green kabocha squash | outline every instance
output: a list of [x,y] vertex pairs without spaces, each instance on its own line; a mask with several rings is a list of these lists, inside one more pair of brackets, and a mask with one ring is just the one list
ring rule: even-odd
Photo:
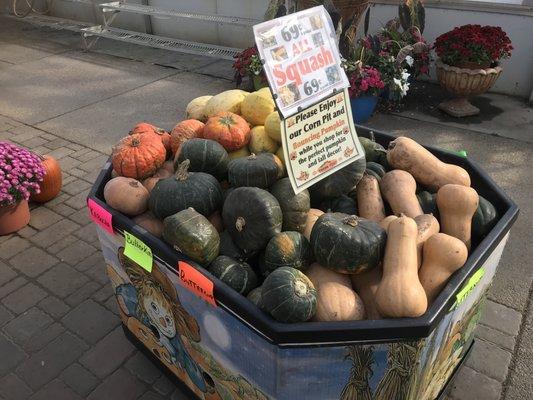
[[316,259],[318,263],[337,272],[351,274],[357,274],[375,268],[381,262],[386,242],[386,234],[384,229],[376,222],[355,216],[341,213],[327,213],[318,218],[312,230],[310,242]]
[[261,304],[264,310],[270,313],[273,318],[281,322],[306,322],[316,314],[317,294],[315,287],[306,275],[297,269],[289,267],[281,267],[272,272],[265,280],[262,286],[261,297]]
[[262,308],[261,299],[262,286],[260,286],[255,288],[248,293],[247,298],[259,308],[261,309]]
[[310,187],[310,191],[314,194],[314,196],[322,199],[326,198],[337,197],[350,192],[355,187],[362,177],[366,168],[366,162],[364,157],[353,162],[318,182]]
[[342,195],[338,197],[325,199],[320,205],[320,209],[326,212],[338,212],[345,213],[351,215],[357,214],[357,204],[355,200],[347,195]]
[[431,193],[427,191],[420,191],[417,195],[417,197],[424,214],[433,214],[437,219],[439,214],[437,205],[436,200],[436,193]]
[[178,170],[175,175],[158,181],[150,193],[149,204],[149,208],[155,216],[161,219],[165,218],[189,207],[191,207],[201,214],[208,217],[222,205],[222,189],[219,183],[215,177],[209,174],[201,172],[188,172],[190,161],[187,160],[179,165]]
[[262,153],[260,154],[252,154],[248,157],[238,158],[229,162],[228,169],[228,179],[231,185],[235,187],[241,187],[245,186],[250,187],[256,187],[265,189],[270,187],[278,178],[278,166],[272,154],[268,153]]
[[181,163],[187,159],[190,161],[189,171],[198,172],[204,172],[212,175],[220,180],[226,178],[229,159],[228,154],[224,147],[214,140],[196,138],[192,138],[184,142],[180,147],[176,156],[177,163]]
[[479,202],[478,207],[472,218],[472,237],[478,241],[485,237],[494,226],[497,221],[498,217],[498,213],[493,204],[483,197],[479,195]]
[[226,256],[219,256],[213,261],[209,267],[209,271],[216,277],[241,294],[245,295],[257,286],[258,282],[257,276],[251,267],[247,263],[238,261]]
[[375,177],[379,180],[385,175],[386,171],[384,167],[380,164],[376,162],[367,162],[366,165],[366,173],[367,173]]
[[386,150],[383,146],[371,139],[364,137],[359,137],[359,140],[363,148],[365,153],[365,157],[367,161],[380,163],[381,159],[386,156]]
[[273,195],[265,190],[254,187],[239,187],[232,191],[227,197],[223,205],[222,216],[225,227],[236,245],[247,254],[251,254],[261,250],[266,246],[271,237],[281,232],[282,222],[282,212],[279,203]]
[[238,261],[245,261],[254,254],[247,254],[240,249],[233,241],[230,235],[227,230],[220,233],[220,243],[219,254],[230,257]]
[[203,265],[207,265],[213,261],[217,256],[219,252],[220,239],[217,231],[213,225],[202,215],[192,208],[188,208],[179,212],[164,219],[163,224],[163,239],[168,243],[172,245],[184,254],[193,260]]
[[295,194],[289,178],[284,178],[277,181],[271,188],[271,192],[278,201],[282,211],[283,217],[283,225],[282,229],[285,231],[295,231],[303,233],[304,232],[308,213],[310,209],[310,197],[309,193],[306,189],[298,194]]
[[291,267],[299,270],[304,271],[308,268],[312,261],[312,252],[310,244],[306,237],[301,233],[293,231],[286,231],[278,234],[271,238],[265,250],[264,260],[266,269],[271,272],[280,267]]

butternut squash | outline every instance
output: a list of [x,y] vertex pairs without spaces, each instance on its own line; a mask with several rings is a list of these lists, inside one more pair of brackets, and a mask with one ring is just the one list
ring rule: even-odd
[[309,240],[310,240],[311,233],[314,225],[318,218],[324,213],[322,210],[311,208],[308,213],[307,215],[307,219],[304,231],[303,233],[305,237]]
[[388,228],[391,222],[398,218],[398,216],[394,215],[390,215],[386,217],[379,223],[382,228],[386,231],[388,231]]
[[352,286],[363,302],[365,309],[367,319],[372,320],[380,319],[382,318],[377,308],[376,299],[376,292],[382,277],[382,267],[380,266],[365,272],[350,276],[352,282]]
[[324,267],[317,262],[311,264],[305,273],[317,290],[323,282],[334,282],[345,286],[352,289],[352,286],[349,275],[339,273]]
[[396,318],[407,317],[418,317],[424,314],[427,308],[427,297],[418,277],[417,254],[416,244],[418,231],[415,220],[402,214],[400,217],[390,223],[388,230],[388,235],[383,264],[383,276],[376,293],[376,302],[379,313],[383,316]]
[[422,264],[422,252],[423,246],[426,240],[433,235],[439,232],[440,226],[438,220],[431,214],[423,214],[415,217],[415,221],[417,225],[418,232],[417,237],[417,259],[418,269]]
[[356,187],[357,207],[358,205],[359,216],[379,223],[386,216],[384,203],[381,194],[378,179],[374,176],[365,173]]
[[316,313],[313,319],[316,321],[339,321],[360,320],[365,318],[365,311],[363,302],[357,294],[350,288],[335,282],[323,282],[318,289]]
[[358,295],[353,291],[349,275],[339,273],[324,267],[317,263],[313,263],[305,273],[312,283],[317,291],[317,311],[314,318],[315,321],[329,321],[356,320],[364,318],[364,305]]
[[381,180],[380,187],[382,194],[389,204],[394,214],[404,214],[410,218],[414,218],[419,215],[424,214],[416,196],[416,181],[410,173],[405,171],[396,169],[386,173]]
[[452,236],[442,233],[436,233],[427,239],[423,247],[423,263],[419,271],[419,279],[426,293],[429,304],[431,304],[442,290],[446,284],[451,275],[465,264],[468,256],[468,251],[465,244],[460,240]]
[[472,188],[455,184],[446,184],[437,193],[437,205],[439,212],[442,232],[457,238],[464,242],[469,251],[471,247],[471,226],[472,218],[477,209],[479,201],[479,197],[476,191]]
[[412,174],[415,179],[420,183],[436,190],[445,185],[451,183],[470,187],[471,183],[470,177],[467,171],[459,166],[445,163],[441,161],[429,151],[412,139],[405,137],[399,137],[389,143],[387,154],[387,160],[393,168],[404,170]]

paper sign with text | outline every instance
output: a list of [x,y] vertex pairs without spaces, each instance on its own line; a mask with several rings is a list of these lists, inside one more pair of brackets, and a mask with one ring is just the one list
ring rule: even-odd
[[216,304],[214,296],[214,286],[213,282],[200,272],[190,265],[180,260],[178,263],[180,279],[183,285],[192,292],[212,305],[216,307]]
[[114,231],[112,225],[112,215],[106,210],[93,200],[88,198],[87,206],[88,204],[89,213],[92,220],[106,231],[112,235],[114,235]]
[[261,59],[265,61],[263,66],[279,110],[285,118],[309,106],[330,95],[334,89],[340,90],[349,86],[349,81],[342,67],[334,29],[331,19],[323,6],[318,6],[255,25],[254,30],[255,39]]
[[125,231],[124,232],[125,238],[125,242],[124,255],[139,265],[147,271],[150,272],[152,271],[153,261],[153,257],[151,249],[143,242],[139,239],[133,235]]
[[282,143],[287,171],[294,191],[298,193],[360,158],[364,157],[364,151],[357,136],[352,117],[350,100],[346,89],[286,119],[281,121]]

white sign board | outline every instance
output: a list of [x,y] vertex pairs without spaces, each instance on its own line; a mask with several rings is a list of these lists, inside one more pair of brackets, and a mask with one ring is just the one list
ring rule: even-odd
[[290,180],[295,193],[300,192],[351,163],[364,156],[364,151],[358,139],[353,122],[348,91],[345,89],[304,110],[281,121],[281,132],[285,163]]
[[254,26],[254,34],[260,56],[263,61],[263,66],[279,110],[285,118],[294,114],[331,95],[335,89],[339,91],[349,86],[348,78],[342,68],[335,33],[331,19],[323,6],[318,6],[279,18],[261,23]]

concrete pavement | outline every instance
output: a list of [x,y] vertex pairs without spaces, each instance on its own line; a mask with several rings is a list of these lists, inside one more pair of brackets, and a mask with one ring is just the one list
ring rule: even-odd
[[[199,95],[216,93],[233,87],[230,62],[102,41],[97,46],[97,52],[84,53],[79,50],[79,34],[42,30],[0,16],[0,140],[8,139],[43,153],[50,153],[59,158],[65,172],[65,188],[57,199],[33,210],[31,225],[18,234],[0,238],[0,353],[6,355],[0,362],[0,399],[83,398],[97,399],[112,398],[130,399],[185,398],[127,342],[121,334],[111,291],[106,279],[97,240],[84,208],[86,193],[114,143],[136,122],[144,119],[168,129],[184,117],[184,109],[189,100]],[[528,241],[533,219],[531,202],[533,183],[530,168],[533,152],[531,109],[517,107],[520,101],[492,95],[482,105],[498,104],[505,111],[469,124],[452,121],[411,105],[400,114],[376,114],[369,123],[372,127],[397,134],[408,134],[421,142],[453,150],[465,149],[520,206],[521,213],[514,227],[489,296],[489,301],[478,331],[476,347],[449,395],[454,400],[479,399],[525,399],[533,393],[533,311],[531,306],[533,271],[529,266],[533,253]],[[43,374],[38,360],[47,360],[47,371]],[[92,330],[87,320],[99,328]]]

